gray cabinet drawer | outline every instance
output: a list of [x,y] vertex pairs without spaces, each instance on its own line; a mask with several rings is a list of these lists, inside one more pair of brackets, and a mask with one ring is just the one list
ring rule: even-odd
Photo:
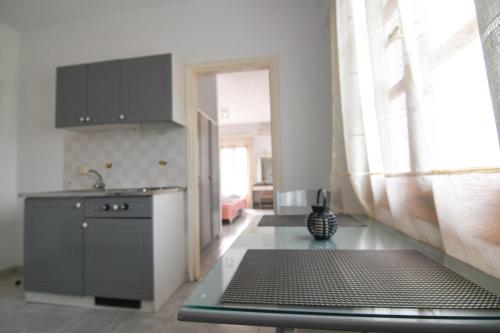
[[152,217],[152,197],[119,197],[95,198],[87,198],[85,201],[85,217],[119,218],[148,218]]

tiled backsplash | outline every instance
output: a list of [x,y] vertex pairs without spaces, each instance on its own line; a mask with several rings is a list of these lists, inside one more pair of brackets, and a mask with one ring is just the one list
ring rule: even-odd
[[166,128],[148,128],[65,134],[64,140],[64,190],[91,188],[97,179],[92,175],[80,175],[77,170],[82,166],[99,171],[103,176],[107,188],[129,188],[153,186],[186,186],[187,182],[186,161],[186,140],[185,129],[180,127],[170,127]]

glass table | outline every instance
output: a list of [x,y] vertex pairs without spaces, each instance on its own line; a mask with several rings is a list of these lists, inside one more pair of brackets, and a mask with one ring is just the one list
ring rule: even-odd
[[357,227],[351,226],[339,227],[335,235],[329,241],[315,241],[305,227],[257,227],[258,221],[251,224],[219,260],[185,302],[178,315],[179,320],[186,321],[274,327],[381,332],[448,332],[452,330],[456,332],[500,332],[500,310],[453,310],[431,309],[426,310],[381,308],[331,308],[296,306],[281,306],[234,304],[221,304],[220,299],[244,255],[247,249],[415,249],[495,294],[500,295],[500,280],[484,273],[431,247],[409,237],[394,229],[360,214],[356,218],[366,223],[367,227]]

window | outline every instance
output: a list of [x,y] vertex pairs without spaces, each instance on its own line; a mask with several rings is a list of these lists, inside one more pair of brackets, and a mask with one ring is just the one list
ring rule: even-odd
[[236,195],[240,197],[246,197],[249,191],[249,183],[248,150],[246,146],[240,146],[236,147],[225,147],[221,149],[221,191],[224,198],[232,195]]
[[[425,160],[432,161],[424,167],[435,169],[447,169],[496,166],[500,164],[500,157],[493,110],[476,18],[474,2],[470,0],[436,0],[432,1],[400,0],[398,8],[399,24],[401,28],[404,51],[399,57],[404,59],[403,66],[404,77],[402,85],[408,87],[402,91],[407,101],[407,112],[413,112],[421,119],[407,119],[419,123],[420,127],[410,131],[426,132],[417,139],[425,138],[426,152],[416,152],[426,154]],[[412,98],[417,100],[414,110],[408,101]],[[445,19],[442,14],[451,10]],[[393,60],[388,52],[388,63]]]

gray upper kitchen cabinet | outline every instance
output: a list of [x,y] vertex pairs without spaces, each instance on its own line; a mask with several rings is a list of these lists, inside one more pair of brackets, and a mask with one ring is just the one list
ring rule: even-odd
[[120,61],[121,84],[120,87],[122,105],[121,110],[126,122],[141,122],[172,119],[172,60],[170,54],[159,55],[130,59]]
[[118,113],[119,111],[119,62],[115,61],[108,61],[88,65],[88,102],[87,119],[89,124],[105,124],[116,123],[119,119]]
[[59,128],[63,127],[80,126],[84,125],[88,116],[87,113],[87,99],[88,95],[87,88],[87,65],[74,65],[74,66],[57,67],[56,101],[56,127]]
[[85,294],[98,297],[153,300],[153,256],[152,233],[152,219],[85,219],[88,224],[84,237],[85,261]]
[[25,204],[24,263],[25,291],[31,291],[75,295],[84,295],[83,278],[83,204],[81,199],[75,198],[62,198],[54,199],[27,199]]
[[60,128],[71,127],[83,127],[93,125],[122,124],[156,122],[171,122],[183,125],[185,121],[183,101],[183,89],[178,89],[183,80],[181,67],[173,63],[171,54],[159,55],[62,67],[57,68],[57,78],[56,127]]

